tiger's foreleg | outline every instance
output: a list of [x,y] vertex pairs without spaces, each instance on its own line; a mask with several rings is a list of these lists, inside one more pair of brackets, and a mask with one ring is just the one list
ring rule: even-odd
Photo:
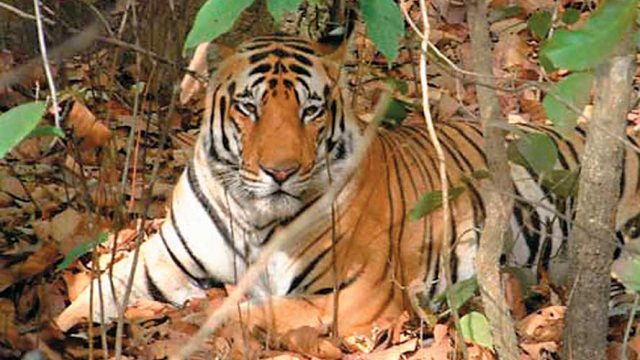
[[133,304],[136,300],[145,299],[152,299],[177,305],[181,305],[190,297],[205,297],[204,291],[188,278],[186,274],[179,269],[164,245],[161,234],[156,234],[140,246],[138,260],[133,269],[133,253],[126,254],[125,258],[113,265],[112,271],[105,271],[100,277],[93,280],[92,286],[88,286],[72,303],[69,307],[62,312],[56,321],[61,330],[65,331],[84,319],[89,319],[90,305],[92,301],[92,320],[99,323],[102,317],[107,321],[117,318],[119,307],[122,303],[130,276],[134,276],[128,303]]

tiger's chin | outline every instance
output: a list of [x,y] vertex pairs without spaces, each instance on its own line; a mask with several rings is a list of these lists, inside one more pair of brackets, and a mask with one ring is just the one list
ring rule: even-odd
[[264,197],[254,199],[251,207],[253,211],[250,215],[253,219],[253,222],[256,227],[263,227],[268,225],[287,221],[297,215],[304,207],[304,202],[300,198],[281,192],[277,192]]

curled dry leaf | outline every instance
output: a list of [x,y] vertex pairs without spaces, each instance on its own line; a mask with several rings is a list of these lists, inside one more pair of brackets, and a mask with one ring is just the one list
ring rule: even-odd
[[76,100],[73,105],[67,119],[68,124],[73,130],[76,137],[82,140],[81,146],[87,150],[102,146],[108,141],[111,135],[110,131],[101,121],[97,120],[95,116],[86,106]]
[[533,343],[551,341],[560,341],[562,334],[566,306],[551,306],[540,310],[526,317],[517,323],[516,327],[518,333],[524,343]]
[[553,354],[557,354],[558,350],[558,343],[554,341],[546,341],[548,342],[543,342],[527,344],[520,344],[520,347],[525,351],[521,356],[521,360],[542,360],[551,359]]
[[318,357],[326,359],[338,359],[342,357],[342,353],[336,345],[330,341],[317,329],[313,327],[306,326],[289,331],[281,337],[280,342],[284,345],[291,351],[315,357]]
[[453,340],[448,332],[448,328],[446,325],[438,324],[434,327],[433,333],[434,337],[434,341],[431,346],[420,349],[408,359],[419,360],[434,360],[449,359],[451,354],[455,351],[452,345],[453,344]]

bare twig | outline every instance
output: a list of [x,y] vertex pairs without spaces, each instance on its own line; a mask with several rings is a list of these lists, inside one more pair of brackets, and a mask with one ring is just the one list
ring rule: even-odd
[[[33,15],[23,11],[9,4],[2,2],[0,2],[0,8],[3,8],[23,18],[31,20],[36,20],[36,16]],[[56,23],[55,22],[43,16],[42,20],[43,22],[48,24],[49,25],[53,25]]]
[[33,0],[37,29],[38,38],[40,50],[47,80],[53,105],[53,110],[56,127],[61,128],[61,122],[57,97],[57,93],[48,58],[46,45],[44,35],[42,16],[40,10],[39,0]]

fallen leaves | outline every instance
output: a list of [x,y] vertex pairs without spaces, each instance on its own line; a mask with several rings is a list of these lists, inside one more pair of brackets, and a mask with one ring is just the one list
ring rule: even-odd
[[111,131],[100,121],[96,117],[85,105],[76,100],[73,104],[66,121],[73,130],[75,136],[82,141],[81,143],[81,147],[86,150],[97,148],[105,144],[111,136]]

